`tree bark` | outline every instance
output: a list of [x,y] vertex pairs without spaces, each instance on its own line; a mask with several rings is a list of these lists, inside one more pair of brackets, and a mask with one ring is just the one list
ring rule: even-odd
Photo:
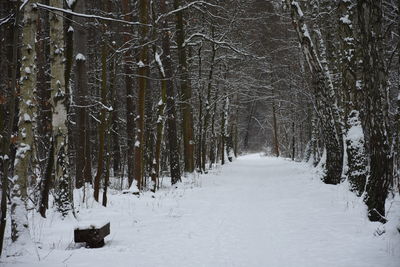
[[[133,56],[132,48],[129,47],[129,42],[131,38],[130,34],[132,31],[129,26],[125,29],[125,33],[123,36],[124,41],[127,46],[127,50],[124,55],[125,80],[126,98],[126,120],[127,142],[127,160],[128,186],[130,187],[133,181],[134,177],[134,138],[135,140],[134,129],[135,131],[134,106],[133,77],[133,69],[132,67],[134,59]],[[122,11],[124,15],[124,20],[128,21],[132,21],[131,8],[128,0],[122,0]]]
[[[187,60],[186,50],[184,46],[185,36],[184,22],[183,15],[183,10],[179,10],[181,11],[176,12],[176,40],[177,44],[179,65],[180,81],[181,108],[182,114],[182,125],[184,148],[184,171],[190,173],[194,171],[194,152],[193,121],[193,117],[191,105],[192,92],[191,88],[189,84],[189,71],[188,67]],[[174,0],[174,8],[177,9],[181,7],[181,0]]]
[[368,216],[371,221],[376,221],[385,222],[385,203],[388,192],[388,188],[392,178],[392,173],[390,170],[391,157],[386,122],[383,109],[385,99],[384,94],[387,84],[387,77],[384,62],[383,37],[383,19],[382,0],[357,0],[358,19],[360,30],[360,39],[363,67],[363,86],[366,93],[365,122],[363,129],[369,129],[368,138],[370,173],[366,189],[366,193],[365,200],[368,207]]
[[333,86],[328,73],[326,71],[321,63],[315,46],[312,40],[307,26],[304,20],[304,16],[299,4],[297,1],[291,1],[287,0],[286,3],[291,10],[292,22],[302,48],[303,53],[312,76],[314,91],[315,89],[315,104],[318,116],[323,128],[323,137],[327,154],[324,174],[322,179],[325,183],[332,184],[338,184],[341,180],[343,157],[343,147],[341,141],[340,132],[337,128],[338,124],[337,119],[338,112],[330,97],[332,94]]
[[[87,59],[88,55],[87,50],[87,31],[86,27],[82,26],[85,22],[85,19],[78,17],[73,18],[77,23],[74,32],[74,41],[76,65],[75,70],[76,87],[77,121],[78,138],[76,148],[76,173],[75,184],[76,188],[81,188],[85,182],[92,182],[91,164],[90,145],[90,121],[88,117],[89,112],[88,105],[88,92]],[[85,13],[86,9],[85,2],[84,0],[77,0],[75,7],[76,12]]]
[[[211,45],[212,47],[211,57],[210,64],[210,69],[208,77],[208,83],[206,97],[205,109],[205,113],[203,127],[203,133],[202,141],[201,145],[202,153],[202,168],[205,172],[206,168],[207,143],[209,143],[208,136],[208,131],[211,114],[211,98],[212,84],[214,65],[216,54],[216,49],[214,41]],[[214,26],[212,26],[211,29],[212,34],[212,38],[214,38]]]
[[2,89],[0,96],[4,101],[1,105],[0,122],[0,133],[2,137],[0,145],[2,174],[1,214],[0,223],[0,253],[1,255],[3,244],[7,217],[7,197],[9,189],[8,183],[9,177],[9,167],[11,159],[11,151],[10,151],[12,131],[14,125],[15,111],[15,99],[17,92],[17,67],[18,63],[17,59],[19,33],[20,11],[19,12],[20,0],[14,3],[9,2],[5,3],[0,3],[0,7],[4,8],[5,11],[13,10],[15,15],[14,20],[7,25],[3,25],[0,30],[4,30],[5,36],[9,38],[10,42],[3,42],[6,44],[6,48],[2,51],[0,51],[2,58],[0,65],[5,73],[2,73],[4,76],[5,85]]
[[272,100],[272,104],[273,122],[273,137],[274,153],[276,157],[279,157],[280,155],[279,147],[278,130],[276,114],[276,109],[275,102],[276,101]]
[[98,127],[98,135],[99,141],[97,171],[94,181],[94,199],[99,202],[99,197],[100,181],[104,171],[104,162],[105,144],[107,123],[106,119],[107,97],[107,47],[106,40],[102,39],[101,64],[102,65],[101,72],[101,97],[100,120],[100,124]]
[[[55,177],[56,186],[55,199],[57,210],[65,217],[72,208],[71,180],[69,174],[68,147],[67,111],[66,106],[66,96],[64,62],[63,18],[61,11],[54,11],[50,16],[50,37],[51,43],[50,47],[51,63],[51,94],[52,122],[52,128],[54,145]],[[63,8],[63,0],[50,0],[50,5],[59,8]]]
[[366,180],[368,175],[367,168],[368,163],[365,151],[365,147],[364,136],[360,116],[359,92],[361,88],[356,88],[359,81],[359,76],[357,63],[358,59],[358,53],[359,49],[355,43],[357,38],[355,30],[353,28],[356,23],[354,14],[356,11],[354,7],[354,1],[341,0],[339,4],[340,19],[339,20],[339,27],[341,50],[342,57],[341,62],[342,84],[341,89],[344,95],[346,124],[346,133],[345,137],[348,169],[346,174],[352,189],[359,197],[364,192]]
[[[173,83],[173,70],[169,36],[170,36],[170,31],[168,27],[167,21],[164,17],[163,25],[162,48],[163,48],[162,61],[165,67],[166,85],[166,102],[167,124],[168,145],[169,149],[169,157],[171,176],[171,181],[172,185],[182,180],[181,179],[180,163],[179,154],[179,147],[178,143],[176,119],[177,118],[175,104],[175,99]],[[160,0],[160,5],[161,13],[166,14],[167,12],[165,0]]]
[[30,179],[34,176],[36,171],[35,166],[36,164],[34,143],[34,134],[36,122],[36,72],[36,36],[37,10],[35,4],[38,1],[32,1],[24,6],[22,44],[21,53],[20,88],[18,134],[17,148],[14,166],[14,170],[13,185],[11,195],[12,199],[11,208],[11,236],[14,243],[23,236],[22,240],[29,238],[27,211],[28,193],[28,184]]
[[[145,102],[147,83],[147,77],[149,73],[148,50],[148,46],[146,43],[148,39],[148,31],[147,26],[140,26],[140,43],[142,46],[140,51],[138,67],[138,95],[136,125],[136,131],[134,159],[135,164],[134,167],[134,176],[139,190],[142,190],[143,186],[144,165],[143,160],[143,156],[145,143],[144,142],[145,120]],[[144,24],[148,24],[148,0],[139,0],[139,19],[140,23]]]

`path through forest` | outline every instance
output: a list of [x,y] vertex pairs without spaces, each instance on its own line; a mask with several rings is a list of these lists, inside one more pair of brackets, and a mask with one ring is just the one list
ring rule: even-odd
[[111,234],[106,240],[106,246],[99,249],[88,249],[74,245],[72,241],[72,219],[61,222],[56,218],[37,222],[36,234],[40,247],[34,254],[22,257],[7,259],[6,266],[105,266],[109,267],[128,266],[286,266],[319,266],[352,267],[399,266],[400,258],[398,237],[387,233],[381,236],[373,235],[380,224],[368,222],[365,215],[366,209],[363,203],[345,188],[345,185],[333,186],[324,184],[314,177],[313,172],[308,165],[301,163],[293,163],[287,160],[263,157],[255,154],[241,157],[227,168],[220,168],[216,173],[205,175],[182,185],[177,189],[170,189],[158,192],[154,197],[149,193],[137,198],[131,195],[112,194],[109,208],[97,207],[80,211],[80,219],[111,220]]

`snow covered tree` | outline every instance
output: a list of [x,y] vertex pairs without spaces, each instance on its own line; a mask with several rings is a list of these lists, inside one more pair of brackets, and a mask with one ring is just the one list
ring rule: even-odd
[[35,153],[34,141],[36,120],[36,74],[36,32],[37,14],[36,1],[32,1],[25,5],[23,12],[24,13],[22,23],[23,23],[21,57],[22,57],[21,64],[20,91],[18,125],[18,136],[17,147],[14,165],[14,172],[12,189],[11,194],[11,219],[12,239],[14,242],[18,240],[25,243],[29,236],[27,212],[28,202],[28,185],[34,178],[38,170],[34,167],[37,163]]
[[346,144],[347,160],[348,169],[346,174],[353,190],[360,196],[364,192],[366,180],[368,175],[366,166],[368,165],[366,156],[364,134],[361,122],[360,111],[362,106],[360,102],[362,103],[361,92],[361,82],[360,71],[358,63],[359,55],[359,49],[357,45],[358,36],[356,30],[356,23],[357,15],[354,1],[341,0],[338,7],[340,12],[339,25],[341,48],[341,60],[340,64],[342,75],[342,84],[341,88],[344,99],[344,103],[346,130],[345,140]]
[[[323,128],[322,132],[326,153],[325,172],[322,179],[325,183],[332,184],[338,184],[341,180],[343,157],[343,147],[341,141],[341,129],[337,129],[340,125],[338,121],[339,112],[335,103],[332,80],[328,71],[322,63],[318,52],[323,53],[324,46],[320,43],[317,49],[311,37],[302,9],[297,1],[286,1],[287,6],[290,8],[293,25],[296,31],[301,47],[312,77],[312,82],[315,92],[315,104],[318,116]],[[326,63],[326,58],[322,61]]]
[[12,164],[13,152],[11,148],[13,141],[13,132],[15,112],[15,106],[17,91],[18,46],[20,33],[19,26],[21,14],[19,6],[21,1],[12,2],[3,0],[0,4],[0,14],[6,19],[1,23],[4,24],[0,29],[0,39],[4,45],[0,46],[0,64],[2,71],[0,74],[0,132],[0,160],[1,188],[1,201],[0,234],[0,253],[2,252],[3,244],[5,237],[5,232],[7,220],[7,212],[9,185],[10,165]]

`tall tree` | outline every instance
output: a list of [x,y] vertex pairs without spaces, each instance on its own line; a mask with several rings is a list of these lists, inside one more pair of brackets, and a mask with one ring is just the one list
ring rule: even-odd
[[[134,96],[133,87],[134,83],[133,76],[133,66],[134,62],[133,52],[130,43],[132,32],[130,25],[125,25],[124,30],[123,39],[125,44],[126,50],[124,54],[125,83],[126,103],[126,120],[127,142],[127,163],[128,183],[130,187],[132,183],[134,178],[134,144],[135,134],[134,136],[135,125],[134,114],[135,116],[134,107]],[[124,15],[124,20],[130,22],[132,21],[132,11],[131,6],[129,0],[122,0],[122,11]]]
[[[146,95],[147,81],[149,73],[148,50],[148,29],[147,25],[141,25],[140,28],[140,40],[141,48],[139,57],[138,70],[138,98],[136,123],[137,127],[136,127],[135,150],[134,155],[135,159],[134,172],[134,176],[139,190],[143,189],[143,180],[144,170],[143,155],[145,143],[144,141],[145,121],[145,101]],[[139,0],[139,19],[140,23],[144,24],[148,23],[148,0]]]
[[[171,183],[174,184],[181,180],[180,162],[179,155],[179,150],[177,134],[177,126],[176,119],[177,117],[175,105],[175,96],[173,84],[173,75],[172,58],[170,48],[170,39],[171,32],[168,26],[167,19],[163,17],[163,21],[162,46],[163,52],[161,60],[164,62],[164,67],[166,82],[166,102],[167,124],[168,145],[169,149],[169,158],[171,174]],[[165,0],[160,0],[160,9],[162,14],[167,14],[167,9]]]
[[[107,93],[108,95],[107,88],[107,57],[108,53],[106,37],[103,36],[101,43],[102,47],[101,54],[101,93],[100,91],[101,96],[100,119],[100,124],[98,127],[98,136],[99,140],[98,147],[98,155],[97,172],[94,181],[94,199],[99,202],[99,193],[101,177],[104,176],[104,158],[106,142],[107,120]],[[103,29],[106,29],[104,25]]]
[[[77,121],[77,128],[78,136],[76,144],[76,169],[75,188],[81,188],[85,182],[92,183],[90,146],[90,121],[88,117],[89,112],[88,103],[89,105],[88,96],[88,69],[87,62],[88,54],[87,49],[88,43],[87,39],[88,37],[87,28],[85,25],[85,18],[83,18],[78,16],[73,18],[75,22],[73,32],[75,63],[76,61],[75,70],[76,105]],[[75,3],[75,11],[79,13],[86,13],[86,1],[82,0],[77,0]]]
[[14,169],[13,186],[11,194],[12,198],[11,211],[11,219],[12,239],[15,243],[19,238],[24,241],[29,236],[27,212],[28,198],[28,184],[37,171],[35,168],[37,162],[34,154],[35,150],[34,145],[34,134],[36,122],[36,71],[36,30],[37,16],[36,1],[32,1],[24,6],[22,41],[21,56],[22,58],[21,65],[19,113],[18,128],[18,137],[17,148],[14,165]]
[[[50,35],[51,43],[50,47],[51,65],[51,100],[50,98],[52,113],[52,136],[54,144],[54,164],[56,188],[55,201],[58,210],[65,217],[72,208],[71,179],[69,172],[68,147],[67,113],[66,102],[66,94],[64,70],[64,42],[63,17],[61,11],[54,11],[50,17]],[[63,0],[50,0],[50,5],[57,8],[63,8]]]
[[358,21],[360,29],[360,42],[363,66],[362,86],[366,94],[365,118],[364,130],[368,129],[368,147],[370,167],[370,173],[366,189],[366,194],[365,198],[368,209],[368,216],[371,221],[378,221],[385,222],[385,203],[388,192],[388,188],[392,178],[392,173],[390,169],[391,158],[386,120],[383,109],[387,82],[387,78],[384,61],[383,26],[383,19],[382,0],[357,0]]
[[182,125],[184,148],[184,171],[190,173],[194,171],[194,147],[193,124],[193,117],[191,104],[192,92],[191,88],[189,84],[189,70],[187,60],[186,47],[184,46],[185,38],[184,16],[184,11],[181,7],[181,0],[174,0],[174,8],[177,10],[176,15],[176,39],[177,45],[179,66],[180,82],[181,107],[182,117]]
[[341,62],[342,84],[341,89],[345,99],[345,110],[346,134],[345,139],[347,147],[346,148],[348,165],[347,176],[352,188],[359,196],[363,193],[367,176],[367,160],[365,150],[365,144],[363,131],[361,123],[360,112],[360,88],[356,87],[360,81],[359,68],[357,63],[359,55],[359,49],[356,44],[357,37],[355,32],[356,18],[355,1],[341,0],[339,4],[340,19],[339,20],[339,26],[341,49]]
[[12,130],[14,125],[15,109],[15,100],[17,93],[17,80],[18,50],[19,33],[20,13],[20,0],[13,3],[7,0],[7,3],[3,2],[0,3],[2,8],[1,11],[12,11],[14,18],[11,22],[6,24],[5,27],[0,27],[0,33],[4,34],[5,42],[6,45],[0,50],[1,56],[0,66],[7,73],[2,73],[2,77],[1,92],[0,96],[1,100],[0,120],[1,140],[1,145],[0,149],[1,155],[0,159],[2,168],[0,171],[2,175],[1,184],[2,182],[0,234],[0,253],[2,252],[5,230],[7,219],[7,198],[9,187],[9,167],[12,157],[12,152],[10,148],[11,144]]
[[[315,94],[315,103],[318,116],[323,128],[323,138],[325,145],[326,153],[325,172],[322,179],[325,183],[332,184],[338,184],[341,180],[343,157],[343,147],[341,141],[341,132],[338,128],[338,124],[337,118],[339,113],[336,107],[332,101],[333,91],[333,86],[331,78],[329,74],[320,60],[316,45],[314,44],[305,20],[304,14],[298,2],[294,1],[291,2],[287,0],[286,3],[291,11],[292,22],[297,34],[301,47],[312,77]],[[319,49],[323,49],[321,43]]]

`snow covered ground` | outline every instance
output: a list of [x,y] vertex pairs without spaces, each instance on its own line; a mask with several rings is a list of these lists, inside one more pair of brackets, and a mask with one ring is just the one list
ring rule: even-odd
[[[105,208],[91,203],[92,208],[81,208],[78,217],[80,221],[111,221],[111,234],[106,239],[106,246],[98,249],[88,249],[73,243],[73,230],[78,221],[70,217],[62,221],[54,214],[44,221],[37,216],[30,219],[36,247],[35,251],[28,243],[24,256],[1,258],[1,266],[51,267],[60,266],[103,266],[108,267],[131,266],[263,266],[358,267],[400,267],[400,235],[396,229],[400,219],[400,201],[398,197],[388,202],[389,221],[385,226],[367,221],[365,204],[346,188],[346,184],[335,186],[322,184],[308,165],[281,159],[263,157],[254,154],[241,157],[234,162],[207,175],[186,180],[177,188],[164,189],[154,194],[148,192],[138,198],[134,195],[112,194],[109,198],[109,207]],[[385,234],[378,235],[383,229]]]

